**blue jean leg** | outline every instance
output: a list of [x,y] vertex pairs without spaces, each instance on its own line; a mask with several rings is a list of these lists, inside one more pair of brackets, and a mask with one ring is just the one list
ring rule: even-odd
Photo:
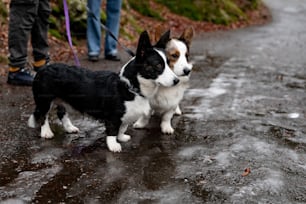
[[[121,10],[122,0],[109,0],[107,1],[106,12],[107,17],[106,24],[106,25],[118,40],[120,21],[120,16]],[[113,55],[117,54],[117,42],[107,33],[106,32],[105,43],[105,55],[109,55],[109,54]]]
[[87,5],[90,10],[92,13],[98,20],[97,20],[89,13],[88,12],[87,25],[87,39],[88,55],[94,56],[100,54],[101,36],[100,17],[100,9],[102,0],[88,0],[88,1]]

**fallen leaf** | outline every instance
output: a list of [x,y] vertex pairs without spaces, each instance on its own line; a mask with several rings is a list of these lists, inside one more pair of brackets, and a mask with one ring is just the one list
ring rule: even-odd
[[249,167],[245,169],[243,174],[242,175],[242,176],[246,176],[251,173],[251,171]]

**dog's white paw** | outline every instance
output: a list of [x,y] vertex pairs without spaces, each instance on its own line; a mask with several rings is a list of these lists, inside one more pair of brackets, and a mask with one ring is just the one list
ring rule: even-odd
[[65,131],[68,133],[78,133],[79,132],[79,128],[76,127],[72,125],[69,125],[71,126],[65,127]]
[[36,128],[37,126],[33,113],[28,120],[28,126],[31,128]]
[[62,123],[64,128],[67,133],[78,133],[79,131],[79,129],[73,125],[70,119],[69,118],[67,113],[63,116],[62,121]]
[[161,125],[161,129],[162,133],[167,134],[173,134],[174,133],[174,129],[172,128],[171,124],[167,123],[162,123]]
[[41,137],[43,138],[47,138],[47,139],[55,137],[54,136],[54,135],[51,129],[49,123],[48,118],[47,116],[44,123],[41,127]]
[[131,136],[126,134],[123,134],[119,136],[118,139],[120,142],[128,142],[131,138]]
[[175,111],[175,114],[178,115],[182,115],[182,112],[179,106],[178,105]]
[[52,132],[50,128],[44,128],[42,125],[41,130],[41,137],[44,138],[49,139],[54,137],[54,133]]
[[116,137],[117,136],[107,136],[106,141],[108,148],[111,152],[120,152],[122,151],[121,144],[117,142]]

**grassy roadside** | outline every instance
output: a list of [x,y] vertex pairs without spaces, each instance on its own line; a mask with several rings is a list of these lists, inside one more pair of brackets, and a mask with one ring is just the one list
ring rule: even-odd
[[[222,26],[227,26],[238,21],[248,21],[249,19],[248,12],[257,10],[262,3],[262,0],[170,0],[166,1],[162,0],[149,0],[145,1],[133,0],[123,0],[121,26],[121,35],[126,38],[132,40],[136,30],[138,34],[144,29],[141,21],[145,18],[157,23],[164,24],[169,20],[164,13],[167,12],[198,22],[204,22]],[[86,12],[86,2],[81,0],[68,0],[72,29],[73,36],[81,38],[85,38],[86,22],[87,15]],[[65,30],[64,28],[63,9],[61,1],[55,0],[51,0],[53,11],[50,20],[50,33],[60,39]],[[103,23],[106,20],[105,5],[107,1],[103,1],[101,12],[101,17]],[[139,13],[143,18],[139,18]]]
[[184,16],[192,20],[199,21],[204,21],[213,23],[218,24],[227,25],[236,21],[240,19],[247,19],[246,12],[252,10],[256,10],[260,4],[262,4],[261,0],[170,0],[166,1],[162,0],[144,1],[140,3],[136,0],[127,0],[132,7],[132,8],[144,15],[159,19],[164,20],[160,13],[150,6],[150,2],[154,2],[165,6],[172,12],[176,14]]

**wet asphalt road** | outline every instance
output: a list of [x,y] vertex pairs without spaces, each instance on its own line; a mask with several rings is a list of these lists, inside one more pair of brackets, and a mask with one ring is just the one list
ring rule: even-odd
[[[0,202],[9,203],[171,203],[306,203],[306,66],[306,1],[296,0],[264,0],[273,13],[273,21],[266,25],[234,31],[200,34],[192,43],[192,57],[195,61],[191,84],[182,103],[184,115],[175,117],[173,121],[175,132],[172,136],[160,134],[158,117],[153,118],[148,128],[141,130],[127,129],[133,137],[131,141],[123,145],[123,152],[119,154],[110,153],[105,147],[104,125],[74,112],[73,121],[82,131],[78,134],[65,134],[54,116],[52,127],[57,135],[51,141],[38,138],[38,130],[29,129],[25,124],[34,107],[30,88],[9,86],[5,84],[5,78],[1,77],[0,90],[0,157]],[[88,63],[84,58],[81,63],[93,69],[98,69],[112,67],[113,70],[119,70],[121,63]],[[250,168],[250,173],[245,173],[246,168]]]

